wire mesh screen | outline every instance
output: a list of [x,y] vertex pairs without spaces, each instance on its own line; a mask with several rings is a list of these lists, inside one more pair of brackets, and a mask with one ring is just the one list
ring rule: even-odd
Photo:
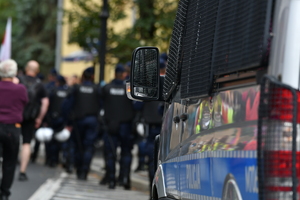
[[180,71],[178,64],[180,57],[182,42],[184,32],[184,28],[186,20],[187,9],[189,0],[180,0],[178,7],[173,29],[170,45],[169,50],[168,62],[166,70],[166,74],[164,82],[163,91],[163,95],[165,99],[167,99],[174,88],[179,81],[179,69]]
[[185,34],[182,47],[182,61],[181,84],[182,82],[181,90],[181,94],[182,98],[204,94],[208,94],[212,82],[211,79],[211,62],[213,46],[215,28],[219,1],[203,0],[193,0],[195,1],[190,1],[188,9],[187,20],[186,18]]
[[299,144],[297,141],[297,134],[299,126],[297,128],[297,112],[298,108],[297,103],[297,96],[296,91],[288,86],[284,85],[269,77],[265,77],[261,87],[261,92],[259,112],[258,135],[258,166],[259,188],[260,200],[271,200],[275,199],[279,200],[290,199],[296,199],[298,182],[297,179],[300,175],[299,166],[297,167],[296,162],[300,160],[300,154],[296,153],[299,148]]
[[139,49],[135,55],[135,59],[134,68],[133,70],[135,75],[134,78],[133,82],[134,92],[138,95],[149,97],[156,97],[158,94],[158,84],[157,86],[159,76],[157,75],[159,74],[158,69],[158,51],[155,49]]
[[175,22],[169,53],[170,55],[167,68],[166,79],[164,86],[164,94],[167,98],[172,89],[179,81],[178,76],[181,75],[181,96],[185,98],[203,95],[208,95],[213,85],[213,77],[256,67],[268,66],[265,63],[269,54],[271,22],[272,0],[258,1],[223,1],[195,0],[191,1],[183,0],[180,2],[178,11]]
[[237,71],[243,69],[260,66],[263,62],[268,52],[269,35],[271,8],[272,0],[265,0],[263,1],[220,1],[217,24],[216,27],[215,43],[213,57],[213,67],[214,75],[218,75]]

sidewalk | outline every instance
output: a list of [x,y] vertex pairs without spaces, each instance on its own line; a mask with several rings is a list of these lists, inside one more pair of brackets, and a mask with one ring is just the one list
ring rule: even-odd
[[[132,151],[133,156],[131,170],[131,183],[132,189],[137,190],[143,192],[149,193],[149,185],[148,170],[144,171],[136,172],[133,171],[137,168],[138,162],[138,155],[137,157],[138,150],[137,145],[134,145],[134,147]],[[100,146],[96,148],[96,151],[93,159],[91,165],[91,170],[95,172],[97,174],[102,178],[103,177],[105,173],[104,166],[104,161],[102,155],[102,149],[101,144]],[[40,161],[38,162],[43,163],[44,161],[44,148],[45,148],[43,143],[42,143],[39,150],[39,157]],[[116,165],[117,175],[119,169],[118,165]],[[118,149],[118,154],[120,153],[120,149]]]
[[[149,192],[149,183],[148,172],[147,170],[138,172],[134,172],[134,171],[137,167],[138,163],[137,151],[137,147],[135,144],[133,151],[133,157],[131,171],[131,185],[133,189],[138,190],[144,192]],[[99,173],[99,176],[103,177],[105,173],[105,170],[103,169],[104,165],[104,161],[101,155],[101,150],[96,150],[98,151],[95,155],[92,162],[91,166],[91,170],[97,172],[95,173]],[[118,175],[118,165],[116,166],[117,172]]]

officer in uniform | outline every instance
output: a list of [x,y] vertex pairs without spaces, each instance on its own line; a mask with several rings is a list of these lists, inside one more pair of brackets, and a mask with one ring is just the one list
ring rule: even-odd
[[81,180],[86,180],[88,173],[90,169],[90,165],[94,152],[94,144],[97,139],[98,135],[98,124],[97,117],[100,109],[100,105],[99,86],[93,83],[94,75],[94,68],[90,67],[83,71],[82,80],[81,78],[82,83],[74,86],[71,93],[63,105],[63,110],[66,120],[67,118],[72,127],[68,129],[72,129],[71,138],[71,151],[70,162],[75,164],[77,178]]
[[162,123],[162,116],[159,112],[159,108],[162,106],[163,102],[157,101],[153,101],[151,102],[145,102],[143,108],[142,112],[142,116],[146,125],[147,127],[148,125],[148,132],[146,135],[146,142],[145,149],[146,155],[148,159],[148,171],[149,175],[150,187],[154,177],[155,168],[154,167],[154,149],[155,137],[159,134],[160,134]]
[[[66,125],[61,111],[63,101],[64,101],[70,92],[70,88],[66,85],[66,81],[64,77],[60,75],[59,74],[56,78],[55,85],[51,92],[50,91],[49,97],[50,103],[47,115],[47,120],[49,127],[53,128],[54,134],[62,130],[65,126]],[[59,162],[59,152],[62,147],[66,146],[66,144],[55,140],[56,139],[52,139],[48,144],[49,156],[49,166],[51,167],[55,167]],[[64,156],[66,159],[66,153],[68,152],[64,151]]]
[[103,87],[101,91],[101,96],[103,101],[104,109],[105,114],[104,115],[106,130],[103,137],[106,156],[107,174],[109,182],[109,188],[114,189],[116,185],[116,180],[115,175],[116,169],[115,167],[117,160],[116,150],[119,144],[121,148],[120,166],[122,167],[123,176],[122,174],[122,182],[125,189],[130,189],[130,176],[132,157],[132,150],[134,141],[134,137],[132,133],[132,121],[134,117],[134,112],[133,105],[132,101],[127,98],[126,93],[126,88],[124,80],[124,67],[120,64],[118,64],[115,69],[115,79],[108,84]]
[[[45,85],[44,85],[47,92],[49,98],[49,95],[55,87],[56,81],[58,74],[55,68],[54,68],[52,69],[51,69],[47,77],[48,81]],[[31,155],[31,162],[35,162],[38,155],[39,147],[40,149],[40,142],[35,138],[34,137],[35,141],[33,151]],[[50,165],[49,154],[49,148],[48,143],[45,143],[45,153],[46,157],[45,162],[46,165]],[[40,73],[36,76],[42,81],[43,81],[44,76]],[[43,120],[42,125],[47,125],[47,119],[46,116]]]

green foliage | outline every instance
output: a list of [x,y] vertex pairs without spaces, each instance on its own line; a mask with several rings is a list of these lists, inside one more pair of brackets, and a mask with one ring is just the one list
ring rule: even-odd
[[[11,17],[13,22],[15,22],[14,21],[16,14],[15,10],[11,8],[13,8],[13,3],[10,1],[4,0],[0,0],[0,11],[1,9],[0,16],[0,41],[1,43],[4,35],[4,34],[8,18]],[[14,34],[15,30],[15,29],[13,29],[12,31]]]
[[[108,29],[108,39],[107,43],[108,57],[114,57],[118,59],[118,61],[124,63],[131,59],[132,51],[139,46],[158,46],[162,52],[167,52],[170,38],[177,8],[178,0],[109,0],[109,23],[112,24],[127,17],[125,11],[129,8],[136,9],[136,19],[135,24],[133,27],[126,29],[121,33],[117,33],[112,29]],[[86,39],[100,38],[100,25],[101,21],[99,15],[102,9],[100,5],[101,1],[85,0],[72,0],[75,6],[74,10],[68,10],[69,21],[72,25],[71,38],[70,42],[78,44],[85,49],[90,49]]]
[[76,43],[80,45],[82,47],[86,49],[90,49],[89,48],[88,42],[93,40],[95,38],[99,39],[99,31],[100,21],[99,14],[100,6],[93,1],[91,0],[71,0],[74,6],[72,10],[65,10],[66,15],[67,14],[71,28],[71,33],[69,41],[71,43]]
[[[0,8],[1,12],[0,17],[0,32],[3,33],[8,16],[13,18],[12,23],[13,28],[12,37],[12,58],[16,60],[21,68],[25,66],[26,62],[32,59],[37,60],[40,64],[42,72],[48,72],[50,68],[54,67],[55,57],[56,24],[57,0],[9,0],[11,1],[4,0],[0,0]],[[5,9],[5,13],[1,11]]]

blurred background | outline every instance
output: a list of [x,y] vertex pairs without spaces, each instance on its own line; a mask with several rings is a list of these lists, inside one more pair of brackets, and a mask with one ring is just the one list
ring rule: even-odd
[[28,60],[34,59],[40,63],[42,74],[47,74],[51,68],[55,67],[59,73],[65,76],[80,75],[84,68],[88,66],[94,66],[96,73],[96,83],[100,80],[110,81],[113,77],[115,63],[125,63],[131,60],[132,51],[139,46],[157,46],[161,52],[167,52],[177,8],[178,0],[9,0],[0,0],[0,39],[4,37],[5,27],[9,16],[12,20],[12,31],[11,58],[17,61],[20,69],[22,69]]

